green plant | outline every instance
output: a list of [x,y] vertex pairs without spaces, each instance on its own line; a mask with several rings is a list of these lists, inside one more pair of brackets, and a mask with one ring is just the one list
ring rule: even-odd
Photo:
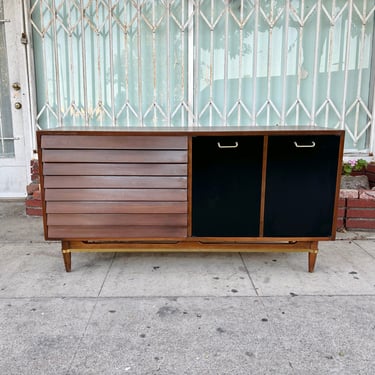
[[350,175],[353,171],[361,171],[365,170],[368,164],[368,163],[366,160],[362,159],[359,159],[355,160],[349,160],[343,163],[342,168],[342,174],[346,175]]

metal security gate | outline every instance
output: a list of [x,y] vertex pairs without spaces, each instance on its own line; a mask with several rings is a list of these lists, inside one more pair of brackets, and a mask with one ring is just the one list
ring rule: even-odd
[[159,1],[81,0],[31,0],[29,11],[34,47],[36,85],[37,123],[40,128],[87,126],[165,126],[170,127],[193,126],[254,126],[315,125],[346,130],[346,150],[358,152],[374,151],[374,77],[371,73],[374,69],[374,0],[261,0],[257,1],[233,0],[163,0]]

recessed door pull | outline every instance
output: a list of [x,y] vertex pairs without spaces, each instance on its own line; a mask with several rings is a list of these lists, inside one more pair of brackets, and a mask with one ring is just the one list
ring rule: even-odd
[[316,145],[314,141],[312,141],[311,144],[307,145],[300,145],[296,142],[294,142],[295,147],[298,148],[314,148]]
[[235,142],[234,145],[221,145],[220,142],[217,142],[218,147],[222,149],[231,148],[237,148],[238,146],[238,142]]

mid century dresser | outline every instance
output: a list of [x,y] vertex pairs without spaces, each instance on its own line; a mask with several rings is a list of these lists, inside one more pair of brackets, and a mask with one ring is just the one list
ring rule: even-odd
[[307,127],[247,127],[233,128],[225,127],[201,128],[131,128],[65,129],[41,130],[37,132],[45,240],[61,240],[66,271],[71,271],[71,252],[76,251],[256,251],[307,252],[310,273],[314,270],[319,241],[335,239],[335,226],[344,139],[344,131]]

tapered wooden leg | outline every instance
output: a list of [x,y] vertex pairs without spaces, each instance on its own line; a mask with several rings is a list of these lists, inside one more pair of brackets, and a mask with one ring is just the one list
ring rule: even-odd
[[71,272],[71,252],[69,249],[69,242],[67,241],[62,241],[62,251],[64,262],[66,272]]
[[312,242],[311,245],[311,249],[312,251],[308,253],[308,271],[311,273],[315,272],[314,271],[316,261],[318,252],[318,242]]
[[309,252],[308,255],[308,271],[311,273],[315,272],[314,271],[317,255],[317,252]]

